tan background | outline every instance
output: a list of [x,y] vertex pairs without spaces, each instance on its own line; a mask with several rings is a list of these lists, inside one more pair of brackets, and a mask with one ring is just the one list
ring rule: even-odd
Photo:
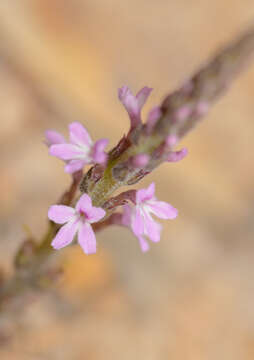
[[[142,254],[134,237],[125,229],[111,228],[98,235],[99,249],[98,255],[87,257],[76,247],[63,250],[66,273],[59,287],[61,295],[41,295],[40,300],[30,305],[13,321],[4,320],[0,326],[4,330],[0,344],[0,360],[120,359],[233,360],[254,358],[254,250],[253,237],[254,193],[253,188],[254,66],[238,80],[224,99],[214,108],[201,126],[182,141],[191,154],[181,163],[164,165],[137,186],[143,186],[154,180],[157,185],[157,196],[178,207],[180,215],[176,221],[164,223],[163,239],[146,254]],[[53,0],[1,0],[0,5],[0,141],[1,146],[0,209],[0,261],[6,272],[11,273],[11,259],[25,235],[22,228],[25,223],[39,239],[46,227],[46,215],[49,204],[53,204],[70,181],[60,161],[47,155],[47,150],[42,142],[45,129],[54,128],[66,134],[68,122],[75,120],[82,121],[94,138],[109,137],[112,146],[128,128],[127,116],[117,98],[117,88],[127,83],[135,92],[145,85],[153,87],[154,91],[144,112],[157,103],[185,79],[220,46],[235,36],[254,19],[254,0],[184,0],[170,1],[128,0]]]

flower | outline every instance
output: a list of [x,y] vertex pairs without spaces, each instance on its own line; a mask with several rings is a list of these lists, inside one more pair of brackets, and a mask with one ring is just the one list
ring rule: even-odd
[[108,143],[108,139],[101,139],[93,143],[90,136],[85,128],[80,122],[74,122],[69,125],[70,139],[70,143],[66,142],[62,135],[52,130],[46,131],[46,142],[49,147],[49,154],[56,157],[60,158],[66,162],[65,169],[66,173],[72,173],[82,169],[86,164],[90,164],[95,163],[104,164],[107,159],[107,155],[104,150]]
[[161,225],[152,218],[151,213],[162,219],[173,219],[177,217],[178,211],[174,207],[167,203],[162,201],[158,201],[154,195],[155,189],[155,184],[151,183],[149,187],[145,189],[138,190],[136,193],[136,202],[135,206],[124,205],[124,210],[122,218],[122,224],[131,228],[135,236],[138,238],[142,251],[146,252],[149,248],[149,245],[144,237],[144,236],[148,237],[152,241],[157,243],[160,239]]
[[152,89],[147,87],[142,88],[137,94],[135,97],[131,92],[131,90],[126,86],[124,86],[118,90],[118,96],[120,101],[121,101],[129,115],[131,123],[131,128],[135,127],[141,123],[141,111]]
[[83,194],[77,203],[75,208],[63,205],[54,205],[49,208],[48,214],[48,218],[54,222],[58,224],[64,224],[57,233],[51,244],[55,249],[60,249],[70,244],[73,240],[77,232],[78,234],[78,242],[81,247],[86,254],[92,254],[96,252],[96,240],[94,232],[90,224],[98,221],[105,216],[105,211],[101,208],[97,207],[93,207],[91,199],[87,194]]

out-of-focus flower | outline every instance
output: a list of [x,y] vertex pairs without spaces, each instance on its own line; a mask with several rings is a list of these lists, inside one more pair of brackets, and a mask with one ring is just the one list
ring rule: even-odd
[[137,125],[141,123],[141,110],[152,90],[151,88],[145,87],[140,90],[135,97],[127,86],[124,86],[118,90],[118,96],[120,101],[121,101],[129,115],[131,124],[131,128],[133,128],[137,126]]
[[81,247],[86,254],[92,254],[96,252],[96,240],[94,232],[90,224],[97,222],[102,219],[105,215],[105,211],[101,208],[97,207],[93,207],[91,199],[87,194],[83,194],[77,203],[75,208],[67,206],[61,205],[54,205],[49,208],[48,215],[49,219],[58,224],[65,224],[60,229],[53,240],[51,244],[55,249],[60,249],[70,244],[73,240],[77,232],[78,234],[78,242]]
[[82,169],[86,164],[91,164],[95,163],[104,164],[107,159],[107,155],[104,150],[108,143],[108,139],[101,139],[93,143],[89,134],[85,128],[80,122],[74,122],[69,125],[70,139],[69,143],[65,141],[64,137],[60,134],[52,130],[46,131],[46,142],[49,147],[49,151],[50,155],[57,157],[66,162],[65,171],[69,173],[73,173],[77,171]]
[[166,160],[169,162],[176,162],[180,161],[185,158],[188,154],[188,152],[187,148],[182,148],[181,150],[173,152],[173,151],[168,154]]
[[149,112],[147,117],[146,126],[146,131],[148,135],[151,133],[154,127],[159,119],[162,115],[162,114],[161,110],[159,106],[154,106]]
[[122,220],[122,224],[131,228],[135,236],[138,238],[142,251],[146,252],[149,248],[149,245],[145,238],[148,237],[152,241],[157,243],[160,239],[161,225],[152,218],[151,213],[162,219],[173,219],[177,217],[178,211],[174,207],[167,203],[162,201],[158,201],[154,195],[155,189],[154,182],[148,188],[139,190],[136,193],[136,202],[135,206],[124,205],[124,210]]
[[150,157],[150,156],[144,153],[143,153],[136,155],[130,159],[130,161],[131,165],[135,168],[140,168],[144,167],[149,163]]

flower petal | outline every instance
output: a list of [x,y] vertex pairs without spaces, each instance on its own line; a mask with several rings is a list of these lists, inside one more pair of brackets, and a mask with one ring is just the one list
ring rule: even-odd
[[150,94],[153,89],[146,86],[147,87],[142,88],[137,94],[136,97],[138,101],[139,110],[140,112]]
[[148,210],[158,217],[162,219],[174,219],[176,218],[178,214],[178,210],[168,203],[161,201],[151,200],[145,205],[148,209]]
[[72,160],[70,161],[66,164],[64,170],[65,168],[65,172],[69,173],[73,173],[83,169],[83,168],[87,163],[83,160]]
[[141,248],[142,252],[147,252],[150,248],[150,247],[146,239],[142,236],[138,236],[139,243]]
[[101,139],[97,141],[96,141],[93,147],[93,153],[92,157],[95,163],[99,163],[100,164],[105,162],[107,158],[107,154],[104,151],[104,150],[108,143],[108,139]]
[[96,253],[96,240],[94,232],[90,224],[88,223],[84,223],[80,228],[78,234],[78,242],[86,254],[92,254]]
[[78,201],[75,208],[77,212],[82,212],[86,214],[88,214],[90,211],[92,207],[92,203],[91,199],[89,195],[85,193],[85,194],[82,195]]
[[78,227],[78,222],[70,222],[63,226],[62,226],[51,243],[52,247],[55,249],[59,249],[68,245],[71,243],[74,237]]
[[170,152],[167,157],[167,161],[170,162],[176,162],[180,161],[185,157],[188,155],[188,151],[187,148],[182,148],[181,150],[174,152]]
[[67,160],[80,159],[80,157],[84,156],[84,152],[76,146],[72,144],[58,144],[50,146],[49,153],[50,155],[55,156],[63,160]]
[[89,223],[93,223],[98,221],[102,219],[106,214],[105,210],[99,207],[92,207],[86,215],[87,215],[87,220]]
[[64,137],[59,133],[53,130],[47,130],[45,133],[46,140],[46,144],[49,146],[50,146],[54,144],[59,144],[64,143],[66,142]]
[[154,182],[147,187],[149,188],[142,189],[137,191],[136,196],[136,200],[137,204],[142,203],[149,200],[153,198],[155,190],[155,186]]
[[119,99],[122,103],[124,106],[130,117],[132,127],[136,126],[140,121],[141,123],[140,114],[140,109],[137,98],[132,94],[130,90],[127,86],[124,86],[118,90],[118,95]]
[[142,215],[142,213],[139,208],[136,207],[132,214],[131,225],[132,230],[136,236],[138,236],[144,233],[144,219]]
[[48,218],[58,224],[63,224],[67,222],[74,216],[75,212],[75,210],[71,207],[63,205],[54,205],[50,207],[48,213]]
[[152,219],[149,215],[145,213],[144,216],[145,228],[145,232],[144,230],[145,235],[149,237],[153,242],[158,242],[160,239],[161,225]]
[[78,122],[74,122],[69,125],[70,137],[70,141],[73,143],[78,145],[90,147],[92,145],[92,141],[90,136],[88,132],[84,126],[80,123]]

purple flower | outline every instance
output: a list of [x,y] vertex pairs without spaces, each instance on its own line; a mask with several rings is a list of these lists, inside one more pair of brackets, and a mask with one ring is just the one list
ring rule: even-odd
[[137,94],[136,96],[133,95],[130,90],[127,86],[124,86],[118,90],[118,96],[120,101],[121,101],[129,115],[131,123],[131,128],[133,128],[137,126],[137,125],[141,123],[141,112],[142,108],[146,101],[152,89],[147,87],[142,88]]
[[98,221],[105,216],[105,212],[102,208],[94,207],[93,208],[91,198],[87,194],[83,194],[77,203],[75,209],[71,207],[63,205],[54,205],[49,208],[48,215],[49,219],[58,224],[65,224],[60,229],[53,240],[51,244],[55,249],[60,249],[70,244],[73,240],[77,232],[78,234],[78,242],[81,247],[86,254],[92,254],[96,252],[96,240],[94,232],[90,224]]
[[108,139],[101,139],[93,143],[90,136],[85,128],[80,122],[74,122],[69,125],[70,139],[69,143],[65,141],[64,137],[60,134],[54,131],[50,130],[46,132],[46,141],[49,147],[50,147],[49,151],[50,155],[55,156],[66,162],[65,169],[66,173],[72,173],[82,169],[86,164],[98,163],[103,164],[107,161],[107,155],[104,150],[108,143]]
[[139,240],[142,251],[146,252],[149,248],[149,245],[145,238],[146,237],[150,238],[150,240],[154,242],[159,242],[160,238],[161,225],[152,218],[151,213],[162,219],[175,219],[178,213],[176,209],[169,204],[162,201],[158,201],[154,195],[155,189],[154,182],[148,188],[139,190],[136,193],[136,202],[135,206],[131,207],[130,205],[124,205],[124,210],[122,220],[122,224],[126,226],[130,226],[133,232],[138,239]]

